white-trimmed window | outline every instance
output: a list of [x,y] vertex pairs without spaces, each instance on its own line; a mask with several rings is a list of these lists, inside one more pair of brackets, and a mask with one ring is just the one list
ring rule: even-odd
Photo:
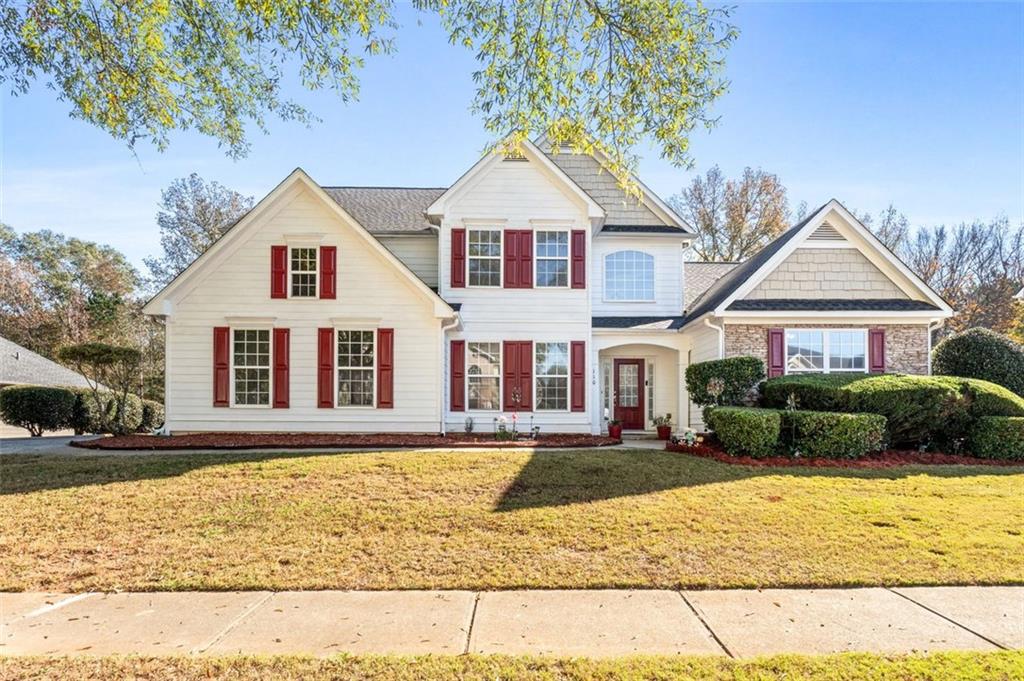
[[567,410],[569,397],[569,344],[564,342],[535,342],[535,378],[536,410]]
[[232,329],[232,358],[233,404],[237,406],[270,406],[271,374],[270,329]]
[[569,286],[569,232],[564,230],[540,230],[535,232],[535,285],[539,288],[549,287],[562,288]]
[[608,301],[629,302],[654,302],[654,256],[638,251],[627,250],[615,252],[604,256],[604,299]]
[[468,286],[493,287],[500,287],[502,283],[501,279],[502,269],[502,231],[498,229],[468,229]]
[[500,410],[501,352],[501,342],[469,342],[468,347],[467,376],[468,408],[472,410],[486,410],[495,411]]
[[289,275],[290,297],[295,298],[316,298],[318,294],[318,249],[314,247],[290,247],[289,252]]
[[786,329],[786,374],[808,373],[867,372],[867,332],[863,329],[821,330],[817,329]]
[[375,332],[371,330],[337,330],[337,407],[357,406],[375,406]]

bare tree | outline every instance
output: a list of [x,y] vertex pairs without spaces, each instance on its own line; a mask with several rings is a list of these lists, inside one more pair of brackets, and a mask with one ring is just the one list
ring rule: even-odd
[[879,213],[877,221],[868,213],[861,214],[856,211],[851,211],[887,248],[896,253],[905,247],[911,232],[910,223],[906,215],[896,210],[892,203],[887,208]]
[[726,180],[716,165],[702,177],[696,177],[688,188],[670,199],[672,206],[698,235],[693,247],[699,258],[706,261],[738,261],[749,257],[783,232],[788,226],[789,211],[785,188],[776,175],[747,167],[739,180]]

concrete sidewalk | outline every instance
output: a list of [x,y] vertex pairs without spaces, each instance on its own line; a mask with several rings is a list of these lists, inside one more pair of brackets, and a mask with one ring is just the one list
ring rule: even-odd
[[445,654],[488,653],[607,657],[634,654],[702,654],[741,657],[778,653],[826,653],[850,651],[889,653],[1024,648],[1024,587],[919,587],[891,589],[677,591],[655,590],[538,591],[244,592],[78,594],[0,593],[0,655],[47,654],[225,655],[238,653],[330,655],[340,653]]

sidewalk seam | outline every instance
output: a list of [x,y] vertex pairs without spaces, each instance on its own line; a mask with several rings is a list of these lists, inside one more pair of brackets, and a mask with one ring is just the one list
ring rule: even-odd
[[703,626],[725,653],[729,657],[735,659],[735,656],[710,626],[698,610],[686,597],[682,591],[676,591],[684,602],[694,614]]
[[226,625],[223,629],[204,645],[194,647],[190,652],[191,655],[201,654],[222,640],[244,620],[274,596],[276,592],[268,592],[264,596],[248,606],[235,618]]
[[472,634],[475,623],[475,618],[478,606],[481,596],[481,592],[476,592],[474,598],[473,606],[467,632],[466,643],[464,650],[464,654],[470,654],[471,642]]
[[942,613],[890,587],[882,587],[887,591],[901,597],[923,609],[936,615],[962,629],[990,643],[1000,649],[1005,650],[1010,650],[1012,649],[980,633]]
[[69,596],[54,603],[42,606],[30,612],[16,618],[11,622],[33,618],[45,614],[55,611],[72,604],[96,595],[99,592],[86,592]]

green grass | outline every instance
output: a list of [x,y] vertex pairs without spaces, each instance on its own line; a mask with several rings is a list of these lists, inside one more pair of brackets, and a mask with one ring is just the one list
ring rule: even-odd
[[71,679],[98,681],[129,678],[153,681],[160,679],[190,680],[229,679],[234,681],[300,679],[342,679],[396,681],[499,681],[509,679],[559,681],[664,680],[759,681],[800,679],[830,681],[945,681],[950,679],[984,681],[1007,681],[1024,677],[1024,653],[1015,651],[991,653],[944,653],[921,656],[883,656],[867,654],[847,654],[812,657],[781,656],[742,661],[711,657],[641,657],[606,660],[492,656],[403,657],[340,657],[325,659],[302,657],[150,658],[120,657],[34,658],[0,657],[0,678],[32,680]]
[[0,590],[72,590],[521,588],[826,586],[894,584],[1024,584],[1024,467],[910,466],[888,470],[748,468],[658,451],[589,450],[571,453],[512,451],[264,455],[255,454],[107,456],[3,456],[0,468]]

